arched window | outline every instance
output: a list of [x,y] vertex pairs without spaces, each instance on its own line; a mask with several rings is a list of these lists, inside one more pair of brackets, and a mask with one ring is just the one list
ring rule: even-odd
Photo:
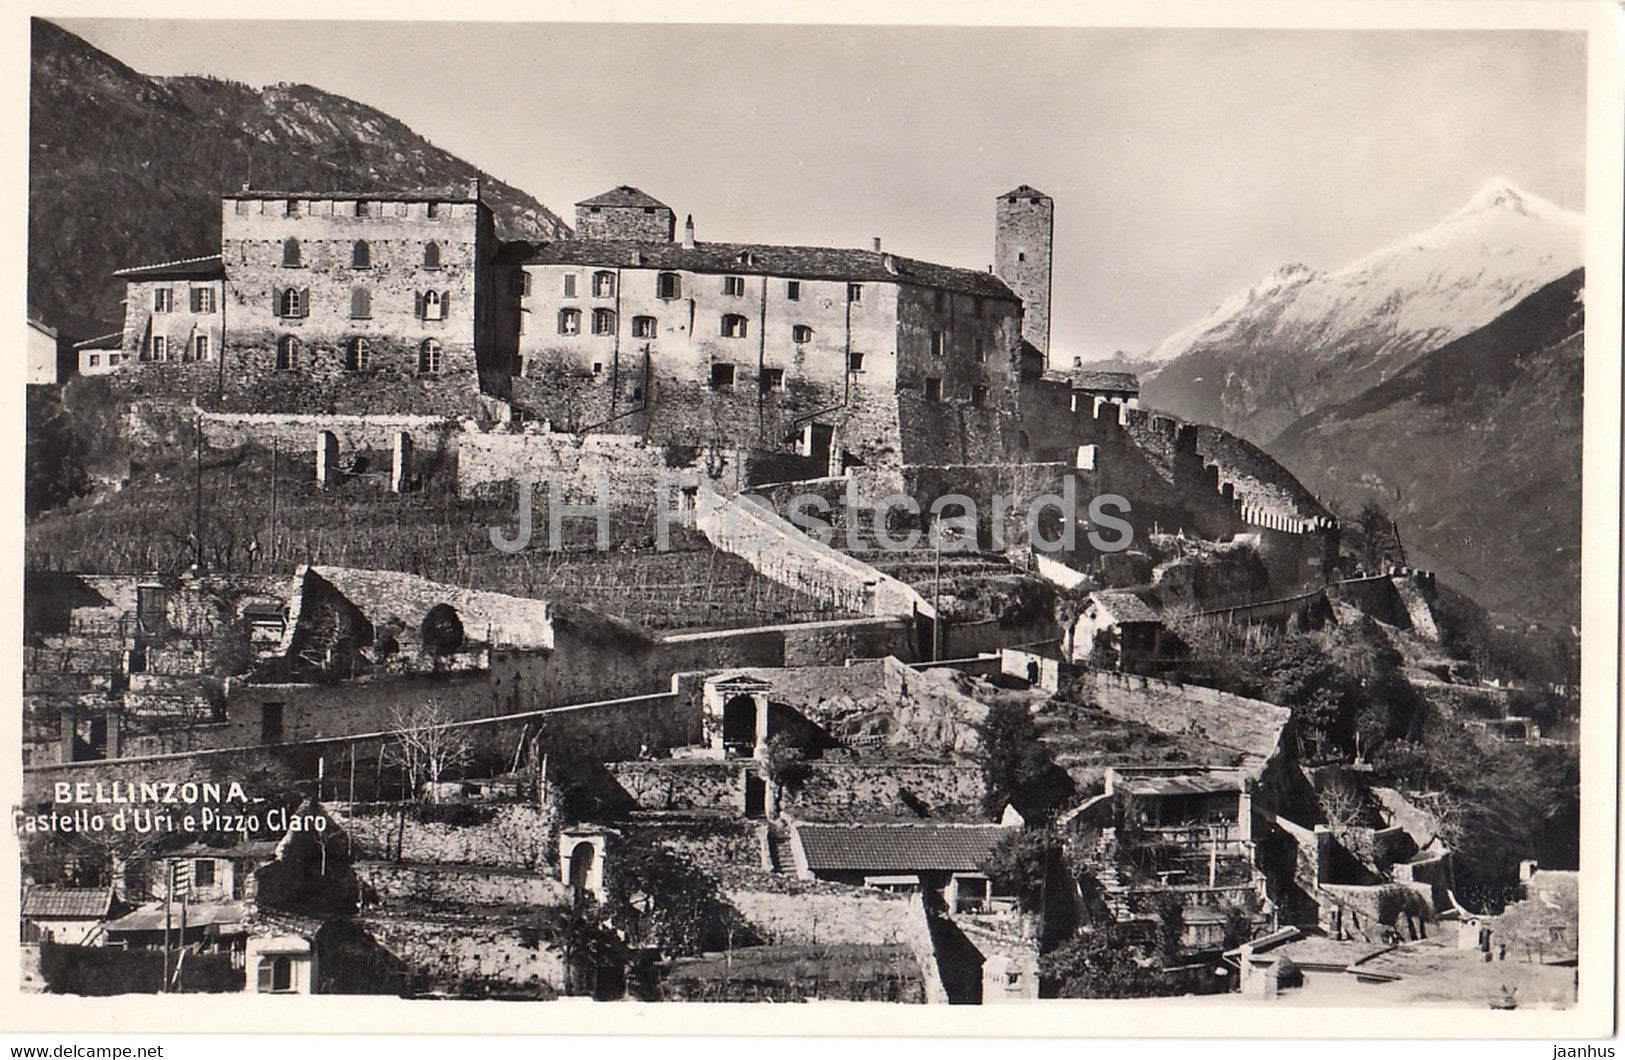
[[283,242],[283,265],[288,268],[302,265],[302,256],[299,242],[291,237]]
[[615,313],[607,309],[597,309],[593,311],[592,324],[593,335],[610,335],[615,332],[616,322]]
[[442,346],[437,340],[429,339],[422,344],[419,351],[418,374],[423,375],[438,375],[441,369],[442,359]]
[[747,322],[744,316],[736,314],[724,314],[721,320],[721,328],[720,333],[722,337],[735,338],[744,338],[747,334]]
[[421,307],[420,316],[426,320],[437,320],[444,319],[444,302],[441,293],[432,289],[423,293],[421,297]]
[[367,370],[370,364],[370,350],[366,339],[362,337],[356,337],[351,339],[347,346],[346,353],[346,370],[358,372]]
[[272,958],[271,963],[270,987],[272,992],[287,992],[293,989],[292,963],[291,958],[285,955],[279,955]]
[[350,315],[352,319],[367,319],[371,317],[371,303],[370,292],[365,288],[357,287],[352,289],[351,298]]
[[430,242],[424,246],[423,267],[431,269],[438,269],[441,265],[441,251],[438,243]]
[[299,341],[295,336],[287,335],[279,339],[276,352],[276,370],[290,371],[295,369],[300,346]]
[[561,335],[573,336],[580,334],[580,311],[572,308],[560,310],[558,317],[558,330]]
[[352,244],[352,267],[359,269],[368,269],[371,265],[370,244],[364,240],[358,240]]
[[615,273],[608,271],[598,271],[593,274],[592,281],[592,291],[593,297],[613,297],[615,292]]
[[307,316],[308,305],[304,290],[290,287],[281,291],[278,300],[278,315],[285,318],[295,318]]

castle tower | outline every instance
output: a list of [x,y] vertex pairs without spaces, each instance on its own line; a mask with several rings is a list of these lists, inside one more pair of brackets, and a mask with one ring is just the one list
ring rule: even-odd
[[1050,319],[1053,220],[1053,199],[1026,184],[1000,196],[996,203],[994,273],[1024,302],[1023,339],[1042,355],[1044,363],[1048,367]]

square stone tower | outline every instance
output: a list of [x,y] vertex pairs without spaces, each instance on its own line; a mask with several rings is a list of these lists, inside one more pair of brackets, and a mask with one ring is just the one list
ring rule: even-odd
[[576,237],[581,240],[598,241],[625,241],[649,243],[672,242],[675,235],[675,215],[669,207],[637,188],[624,185],[576,204]]
[[1053,226],[1053,200],[1047,195],[1025,184],[1000,196],[996,204],[994,273],[1024,302],[1023,339],[1041,354],[1047,369],[1049,349]]

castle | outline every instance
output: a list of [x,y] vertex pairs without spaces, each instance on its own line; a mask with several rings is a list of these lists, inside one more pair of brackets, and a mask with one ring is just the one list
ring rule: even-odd
[[461,191],[384,195],[243,191],[223,199],[220,254],[121,270],[128,285],[122,355],[144,396],[188,396],[206,408],[229,411],[356,414],[389,413],[546,421],[559,431],[637,433],[654,442],[800,450],[838,473],[847,461],[860,465],[1001,459],[1013,452],[1020,375],[1047,348],[1051,200],[1025,186],[998,199],[994,271],[984,272],[914,260],[880,250],[698,242],[690,216],[679,239],[672,209],[635,188],[624,186],[576,204],[577,238],[544,244],[500,243],[477,184]]
[[[623,186],[576,203],[575,239],[501,242],[477,182],[462,189],[397,194],[242,192],[223,198],[220,254],[122,270],[128,289],[121,367],[111,377],[133,397],[188,401],[221,418],[285,418],[295,431],[316,434],[342,418],[357,445],[378,445],[410,419],[416,445],[458,449],[460,482],[473,489],[554,460],[551,437],[615,439],[651,451],[704,450],[735,466],[734,488],[855,476],[866,500],[903,490],[926,506],[943,493],[1006,489],[1015,466],[1042,492],[1076,478],[1081,497],[1111,491],[1133,498],[1136,532],[1183,529],[1215,539],[1246,532],[1260,534],[1284,584],[1320,579],[1336,556],[1335,521],[1285,470],[1239,438],[1141,411],[1131,374],[1049,368],[1054,202],[1026,184],[995,198],[993,264],[985,271],[920,261],[874,246],[863,249],[699,241],[693,220],[635,187]],[[321,432],[317,446],[333,457],[338,442]]]

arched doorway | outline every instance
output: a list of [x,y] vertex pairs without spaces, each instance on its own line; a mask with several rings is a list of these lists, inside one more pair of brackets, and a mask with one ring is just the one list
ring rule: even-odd
[[726,701],[723,712],[723,744],[727,756],[754,757],[758,740],[757,724],[758,704],[754,696],[742,694],[733,697]]
[[590,882],[596,854],[594,844],[588,841],[580,841],[572,849],[570,856],[569,885],[571,889],[572,898],[578,901],[590,891]]

